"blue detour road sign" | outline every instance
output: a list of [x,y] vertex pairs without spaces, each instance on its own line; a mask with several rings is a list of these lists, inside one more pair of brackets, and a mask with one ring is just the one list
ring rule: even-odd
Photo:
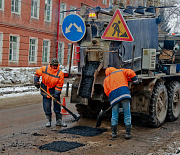
[[73,42],[76,42],[82,39],[85,34],[86,30],[85,24],[83,20],[79,15],[75,14],[69,14],[68,17],[67,15],[63,21],[62,26],[62,30],[63,34],[65,37],[67,39]]

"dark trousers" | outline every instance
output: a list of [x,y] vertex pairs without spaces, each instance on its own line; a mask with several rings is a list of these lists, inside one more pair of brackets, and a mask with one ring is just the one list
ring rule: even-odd
[[[43,96],[43,108],[46,116],[47,115],[52,115],[51,107],[52,105],[52,100],[53,99],[49,98]],[[55,114],[60,114],[61,110],[61,106],[57,103],[53,102],[53,109]],[[58,101],[60,101],[60,98],[58,98]]]

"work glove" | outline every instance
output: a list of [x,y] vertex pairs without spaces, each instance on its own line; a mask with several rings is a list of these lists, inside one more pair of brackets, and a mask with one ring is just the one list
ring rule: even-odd
[[35,87],[39,89],[40,88],[40,84],[41,83],[37,82],[35,83]]

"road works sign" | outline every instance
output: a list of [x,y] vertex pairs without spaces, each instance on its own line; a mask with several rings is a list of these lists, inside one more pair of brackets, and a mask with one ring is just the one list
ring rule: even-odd
[[109,40],[124,41],[133,41],[133,38],[130,31],[129,30],[129,29],[122,15],[121,14],[119,9],[117,9],[114,15],[113,16],[113,17],[103,34],[101,38],[105,40]]
[[64,37],[73,42],[76,42],[82,39],[85,34],[86,29],[85,24],[83,20],[79,15],[75,14],[69,14],[68,17],[67,15],[63,21],[62,26],[62,30]]

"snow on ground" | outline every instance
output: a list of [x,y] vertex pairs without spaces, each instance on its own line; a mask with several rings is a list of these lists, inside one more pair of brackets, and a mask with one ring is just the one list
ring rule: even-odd
[[[31,94],[31,95],[36,94],[40,94],[40,90],[38,89],[34,86],[33,87],[32,85],[33,89],[28,89],[30,88],[23,87],[21,91],[16,91],[18,90],[14,91],[10,91],[11,89],[12,88],[7,88],[7,91],[1,92],[1,87],[0,90],[1,93],[0,94],[0,99],[3,98],[9,97],[20,96]],[[65,95],[66,89],[66,85],[65,83],[62,90],[64,93]],[[69,90],[71,90],[71,83],[69,86]],[[16,89],[20,89],[22,88],[18,88]]]
[[[30,94],[39,93],[39,91],[34,85],[34,76],[36,69],[41,68],[39,67],[24,67],[18,68],[14,67],[1,67],[0,70],[0,98],[9,97],[13,97],[16,93],[16,97],[18,95],[23,95]],[[68,67],[60,66],[60,69],[65,73],[69,72],[68,71]],[[73,66],[72,68],[71,66],[71,73],[77,73],[77,66]],[[67,84],[65,83],[63,86],[63,90],[65,89]],[[71,87],[71,84],[68,86]]]

